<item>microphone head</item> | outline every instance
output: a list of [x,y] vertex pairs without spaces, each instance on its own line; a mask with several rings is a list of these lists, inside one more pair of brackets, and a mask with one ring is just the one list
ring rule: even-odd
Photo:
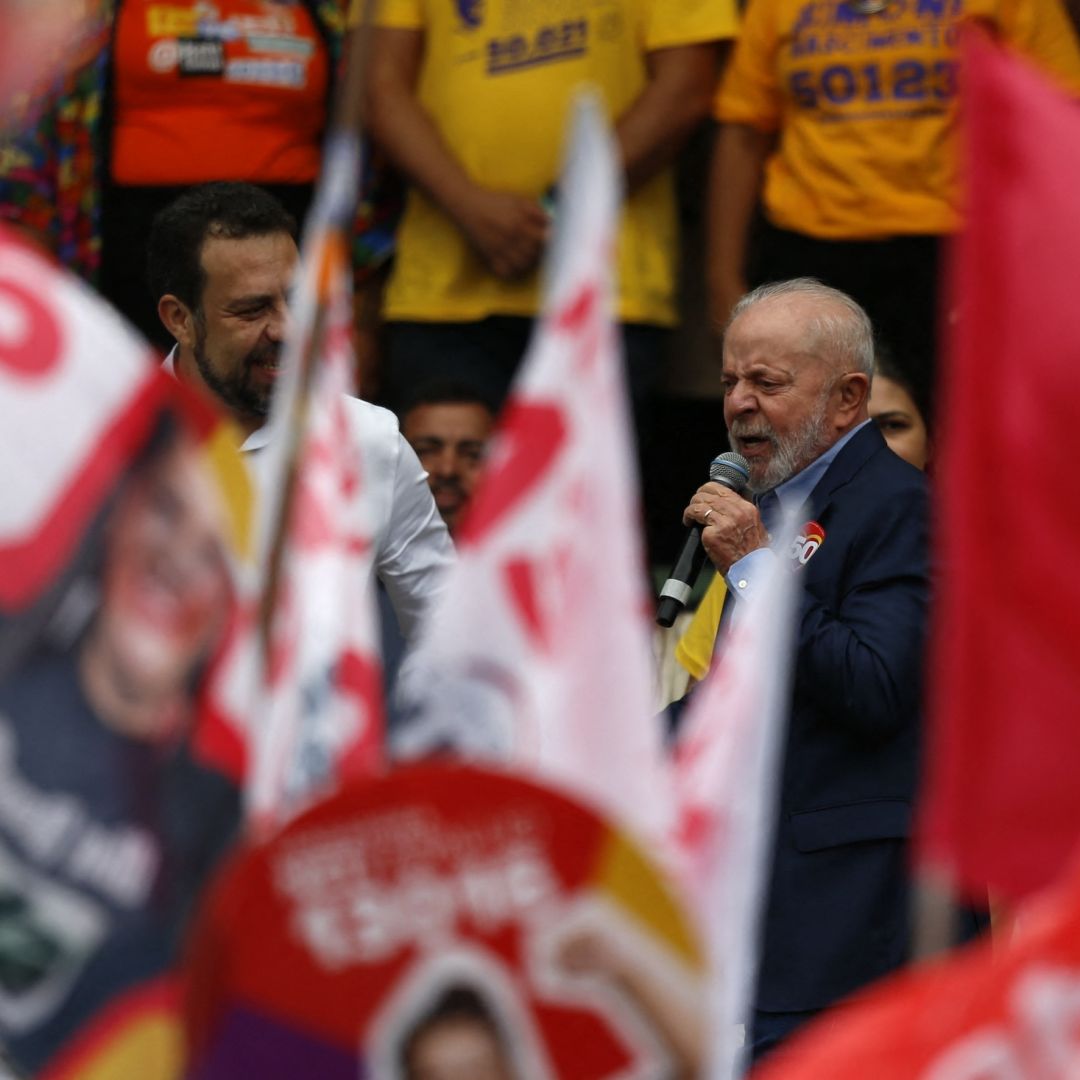
[[740,454],[733,452],[728,452],[719,455],[712,461],[709,472],[710,480],[721,484],[737,493],[741,493],[749,482],[749,468],[747,460]]

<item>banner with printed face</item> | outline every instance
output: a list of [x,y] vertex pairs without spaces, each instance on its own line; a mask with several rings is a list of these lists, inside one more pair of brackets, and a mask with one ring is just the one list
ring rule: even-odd
[[308,811],[270,841],[239,854],[220,880],[194,940],[186,1011],[192,1078],[318,1076],[322,1080],[437,1076],[447,1061],[472,1061],[471,1076],[542,1078],[664,1077],[695,1066],[700,1042],[701,959],[690,925],[655,869],[625,834],[571,800],[522,779],[474,768],[427,764],[353,787]]
[[[208,460],[228,453],[215,422],[152,362],[149,350],[103,303],[32,250],[0,232],[0,444],[5,472],[0,526],[0,1044],[26,1074],[48,1074],[118,1001],[170,970],[188,913],[211,865],[234,831],[237,799],[231,785],[196,762],[187,748],[193,689],[231,614],[231,546],[237,520]],[[144,1059],[138,1076],[162,1076]],[[89,1058],[82,1058],[79,1075],[92,1075]]]

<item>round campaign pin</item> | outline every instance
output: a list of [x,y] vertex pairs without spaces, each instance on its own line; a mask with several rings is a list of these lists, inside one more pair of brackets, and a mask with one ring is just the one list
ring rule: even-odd
[[690,1071],[680,1033],[705,1000],[701,954],[689,921],[660,873],[628,835],[564,795],[511,775],[462,766],[421,764],[342,792],[302,816],[269,841],[239,853],[219,880],[193,940],[186,1018],[192,1080],[257,1075],[263,1080],[311,1075],[326,1080],[444,1075],[442,1063],[469,1060],[473,1074],[538,1080],[668,1076]]

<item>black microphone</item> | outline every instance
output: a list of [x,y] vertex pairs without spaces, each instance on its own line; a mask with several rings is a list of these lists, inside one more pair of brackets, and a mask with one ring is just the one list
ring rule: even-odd
[[[657,624],[668,629],[691,597],[692,590],[706,557],[706,553],[701,541],[702,525],[695,523],[689,529],[681,551],[661,591],[656,617]],[[748,483],[749,477],[748,461],[741,455],[732,451],[715,457],[710,466],[710,480],[724,486],[737,493],[741,493]]]

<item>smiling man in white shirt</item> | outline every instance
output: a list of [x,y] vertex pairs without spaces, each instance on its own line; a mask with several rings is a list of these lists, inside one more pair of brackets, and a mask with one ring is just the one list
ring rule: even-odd
[[[238,423],[246,437],[242,449],[253,454],[256,475],[259,450],[270,441],[266,422],[289,322],[288,296],[298,258],[295,221],[269,193],[246,183],[223,182],[199,186],[181,196],[157,216],[149,239],[148,275],[162,321],[177,343],[165,364],[180,380],[205,392]],[[364,457],[365,485],[376,542],[375,572],[386,588],[406,637],[411,639],[441,586],[442,572],[452,559],[452,546],[417,457],[399,431],[393,413],[355,398],[349,398],[349,417]]]

